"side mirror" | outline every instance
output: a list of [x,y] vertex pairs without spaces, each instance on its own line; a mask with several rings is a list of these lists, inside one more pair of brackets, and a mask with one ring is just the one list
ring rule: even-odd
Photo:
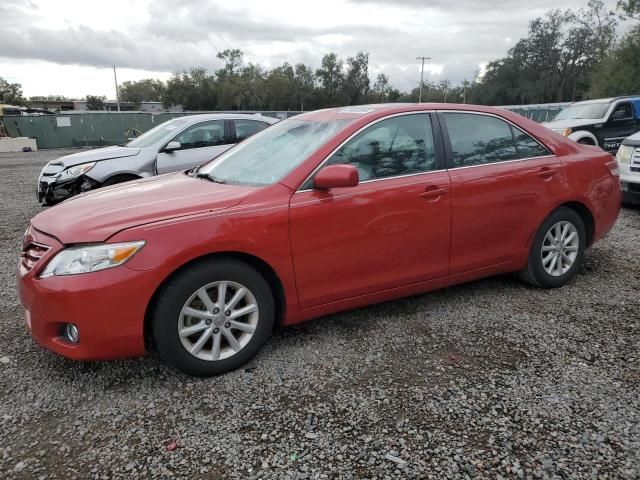
[[627,112],[626,112],[623,110],[618,110],[613,112],[613,120],[622,120],[628,118],[627,116]]
[[314,177],[314,187],[320,189],[325,189],[357,186],[359,183],[359,176],[357,168],[354,165],[340,164],[324,166]]
[[162,151],[165,152],[170,153],[181,148],[181,143],[176,141],[171,141],[164,147]]

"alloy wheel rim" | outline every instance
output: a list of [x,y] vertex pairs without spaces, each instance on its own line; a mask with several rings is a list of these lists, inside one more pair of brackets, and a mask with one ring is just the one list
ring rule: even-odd
[[545,235],[541,250],[541,258],[543,267],[548,274],[554,277],[558,277],[564,275],[574,264],[578,254],[579,246],[579,236],[576,228],[570,221],[560,221],[553,225]]
[[191,355],[201,360],[210,361],[218,361],[232,357],[246,346],[254,335],[259,319],[259,311],[256,298],[248,288],[238,283],[230,281],[219,281],[205,285],[192,294],[181,309],[178,322],[178,334],[182,345]]

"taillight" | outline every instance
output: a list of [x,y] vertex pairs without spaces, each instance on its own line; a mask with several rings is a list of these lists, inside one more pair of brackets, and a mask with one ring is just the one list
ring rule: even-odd
[[619,171],[618,164],[616,160],[612,160],[605,163],[605,164],[612,176],[619,177]]

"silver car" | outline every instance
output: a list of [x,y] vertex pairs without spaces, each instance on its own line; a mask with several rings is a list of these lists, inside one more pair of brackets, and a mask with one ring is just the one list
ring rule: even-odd
[[123,146],[112,146],[78,153],[61,157],[45,165],[39,177],[37,191],[38,201],[45,205],[51,205],[77,194],[97,188],[164,173],[187,169],[200,165],[216,157],[236,143],[280,120],[260,115],[236,114],[201,114],[180,117],[167,121],[155,127]]

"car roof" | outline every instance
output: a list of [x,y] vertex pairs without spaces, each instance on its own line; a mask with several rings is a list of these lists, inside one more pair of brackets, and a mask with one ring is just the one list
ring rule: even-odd
[[640,100],[640,96],[636,95],[632,95],[628,96],[622,96],[606,98],[589,100],[576,102],[571,105],[582,105],[591,104],[606,103],[610,103],[619,100]]
[[210,114],[204,114],[182,115],[174,117],[172,120],[181,120],[188,124],[198,123],[198,122],[211,120],[234,119],[242,119],[262,121],[268,123],[275,123],[281,120],[280,119],[259,114],[225,113],[212,113]]
[[322,121],[365,119],[371,119],[394,114],[433,110],[457,110],[497,114],[503,116],[507,110],[497,107],[493,107],[481,105],[448,103],[389,103],[385,104],[373,104],[353,106],[336,107],[299,114],[291,118],[312,121]]

